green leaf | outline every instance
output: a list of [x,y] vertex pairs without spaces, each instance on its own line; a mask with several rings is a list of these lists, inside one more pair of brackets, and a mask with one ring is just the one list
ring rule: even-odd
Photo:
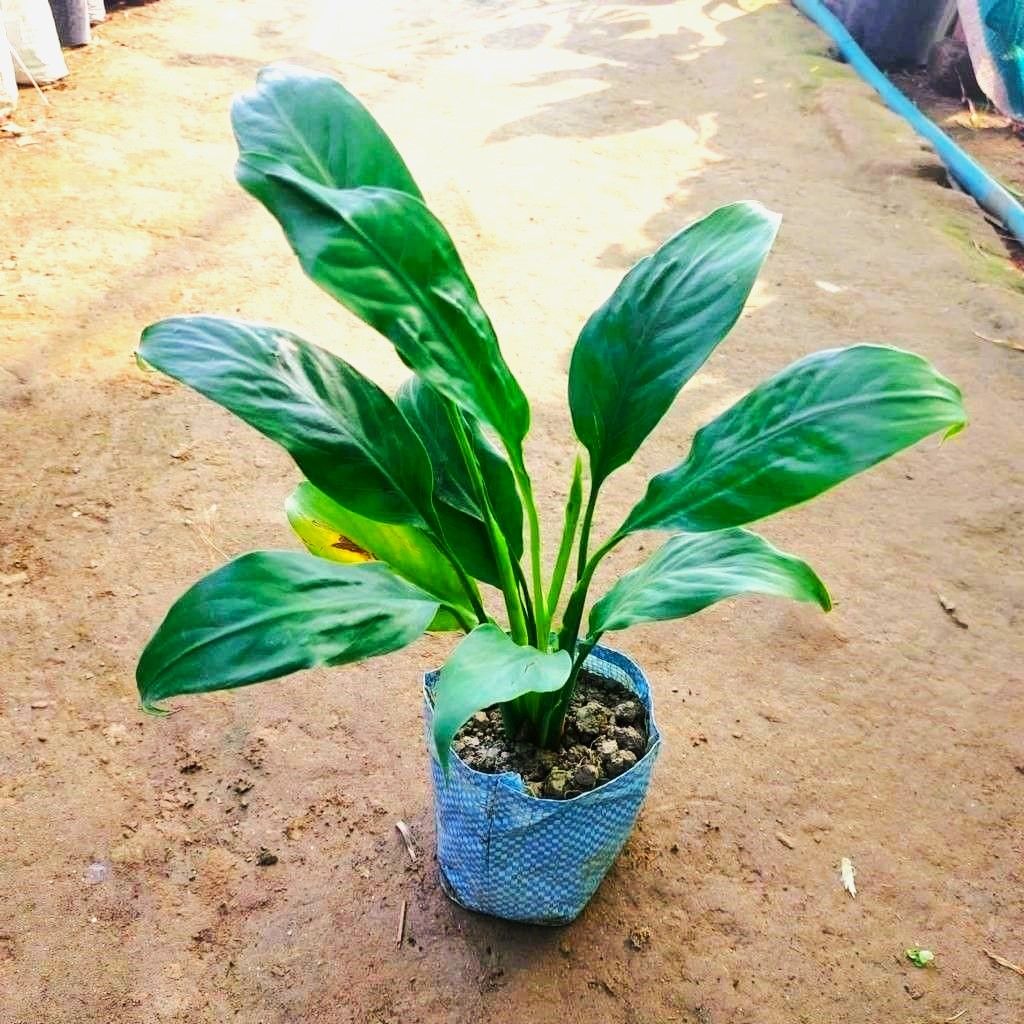
[[[396,404],[422,440],[431,462],[435,483],[435,496],[462,512],[479,520],[483,529],[484,517],[442,399],[437,392],[414,376],[405,382],[395,396]],[[493,511],[514,559],[518,560],[523,554],[523,510],[512,471],[506,459],[489,441],[475,420],[465,416],[468,436],[481,469]]]
[[522,441],[529,427],[529,407],[523,393],[501,355],[495,334],[446,230],[417,197],[392,189],[372,187],[331,189],[262,157],[242,152],[235,172],[240,183],[278,219],[305,272],[314,282],[392,342],[403,361],[433,387],[494,430],[517,459],[521,459]]
[[352,663],[404,647],[424,632],[438,609],[438,601],[396,576],[383,564],[339,565],[298,552],[264,551],[245,554],[205,577],[178,599],[146,647],[137,666],[136,678],[143,706],[151,710],[156,701],[183,694],[202,693],[251,684],[315,666]]
[[212,316],[185,316],[160,321],[144,330],[139,355],[148,363],[217,402],[287,449],[307,478],[325,493],[343,498],[347,508],[380,522],[426,525],[431,514],[432,475],[422,443],[386,393],[344,361],[285,330]]
[[[451,565],[428,536],[416,527],[404,524],[385,524],[368,519],[342,506],[308,482],[302,482],[286,500],[286,513],[293,530],[313,555],[340,563],[359,563],[374,559],[385,563],[398,575],[419,587],[446,606],[456,608],[462,613],[463,621],[474,621],[473,611],[465,606],[465,593]],[[431,630],[459,629],[458,619],[449,614],[431,624]]]
[[236,97],[231,108],[232,126],[240,151],[291,168],[313,181],[333,188],[351,188],[367,185],[392,188],[422,199],[421,193],[394,145],[365,107],[334,78],[298,67],[280,64],[263,68],[258,74],[256,87]]
[[643,499],[635,506],[616,536],[644,529],[708,531],[752,522],[810,499],[939,430],[949,437],[963,429],[966,419],[959,390],[920,356],[891,348],[863,345],[819,352],[797,362],[751,392],[697,433],[688,457],[682,464],[653,478]]
[[591,609],[589,623],[591,637],[609,630],[620,630],[639,623],[677,619],[691,615],[721,600],[741,594],[757,593],[816,603],[828,612],[831,606],[829,595],[823,583],[805,562],[779,550],[757,535],[741,529],[729,529],[705,534],[674,536],[642,565],[624,576]]
[[592,478],[597,486],[616,469],[628,462],[688,381],[735,324],[776,235],[781,218],[755,202],[741,202],[720,208],[675,235],[631,270],[610,297],[588,320],[573,351],[569,377],[569,397],[575,431],[590,454]]
[[905,954],[908,960],[915,966],[919,968],[926,968],[934,964],[935,956],[934,952],[929,950],[914,946],[905,950]]
[[568,652],[543,653],[532,647],[518,645],[494,624],[486,624],[478,627],[461,641],[440,672],[434,693],[433,737],[439,760],[447,772],[451,742],[458,730],[475,712],[494,705],[508,702],[528,693],[557,691],[566,683],[573,662]]

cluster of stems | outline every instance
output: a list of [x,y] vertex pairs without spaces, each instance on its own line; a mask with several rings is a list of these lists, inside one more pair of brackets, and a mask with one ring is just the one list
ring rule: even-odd
[[[527,694],[502,706],[504,728],[511,738],[524,738],[548,748],[559,745],[565,718],[584,661],[599,639],[599,634],[580,639],[583,612],[589,587],[598,563],[621,538],[615,536],[588,557],[590,535],[600,481],[591,480],[584,512],[582,459],[576,458],[566,504],[563,529],[551,579],[545,589],[543,577],[540,523],[529,475],[519,452],[509,450],[510,464],[528,523],[530,578],[513,555],[498,521],[462,413],[454,403],[445,401],[446,411],[480,509],[498,570],[510,636],[518,644],[546,652],[553,648],[573,653],[572,669],[563,689],[550,694]],[[468,597],[478,622],[459,622],[467,632],[476,625],[492,621],[482,603],[478,587],[455,558],[445,540],[439,524],[432,524],[440,549],[453,566]],[[566,604],[557,636],[552,633],[574,549],[577,553],[574,585]]]

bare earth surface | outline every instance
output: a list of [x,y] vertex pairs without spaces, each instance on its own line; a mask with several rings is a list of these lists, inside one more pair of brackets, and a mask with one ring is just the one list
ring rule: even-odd
[[[1024,964],[1024,563],[1024,355],[987,339],[1024,341],[1020,283],[976,208],[936,183],[935,159],[841,67],[826,60],[824,39],[785,5],[679,2],[163,0],[113,16],[93,48],[68,54],[74,75],[42,105],[26,91],[18,115],[31,144],[0,140],[0,658],[0,1023],[5,1024],[592,1022],[635,1024],[938,1024],[1018,1024],[1024,1017],[1024,977],[989,961],[983,949]],[[666,743],[639,829],[585,914],[570,928],[546,931],[476,917],[448,904],[435,882],[432,815],[419,717],[419,672],[441,661],[449,641],[435,639],[380,662],[185,702],[165,721],[141,716],[133,690],[133,660],[172,599],[192,580],[244,549],[293,545],[280,507],[297,474],[280,452],[206,401],[135,368],[130,355],[142,325],[173,312],[210,311],[278,322],[335,348],[390,387],[403,376],[390,350],[305,281],[272,220],[233,184],[227,100],[275,58],[335,70],[382,119],[456,239],[536,410],[530,457],[551,530],[572,461],[564,399],[568,352],[580,324],[634,260],[712,205],[752,195],[785,215],[783,233],[747,314],[631,468],[616,475],[600,514],[602,530],[617,521],[652,473],[681,458],[696,427],[766,375],[819,346],[885,339],[922,352],[963,386],[974,422],[955,442],[930,443],[764,528],[772,539],[813,562],[832,587],[834,614],[759,599],[725,604],[688,622],[641,629],[617,641],[649,670]],[[936,951],[938,969],[915,970],[902,955],[914,943]],[[421,855],[412,866],[393,823],[408,821]],[[857,899],[840,886],[841,857],[857,865]],[[409,903],[405,945],[394,940],[402,901]]]

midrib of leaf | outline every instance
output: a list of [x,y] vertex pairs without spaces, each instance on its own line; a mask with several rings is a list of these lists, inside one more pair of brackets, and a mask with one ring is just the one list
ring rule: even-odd
[[329,168],[320,160],[315,150],[309,146],[286,111],[281,108],[273,92],[269,90],[267,94],[271,105],[280,118],[281,122],[285,124],[293,138],[298,142],[299,146],[320,173],[322,178],[322,184],[331,188],[331,180]]
[[[199,640],[180,648],[172,658],[163,663],[163,668],[160,674],[164,675],[174,666],[193,653],[258,626],[265,629],[279,620],[294,616],[296,612],[285,609],[276,609],[272,611],[256,613],[241,621],[236,621],[228,628],[218,632],[216,636]],[[376,612],[366,618],[360,620],[360,627],[365,628],[371,625],[378,619],[387,618],[386,613]],[[362,587],[361,583],[337,581],[340,587]],[[416,599],[397,596],[389,599],[408,603]],[[435,599],[427,603],[436,603],[440,605],[440,601]],[[332,633],[338,627],[332,626]],[[434,597],[425,593],[425,597]]]
[[[390,471],[388,466],[380,461],[372,449],[368,451],[365,445],[359,443],[352,433],[343,429],[341,422],[333,413],[332,409],[325,400],[321,398],[305,377],[301,375],[296,382],[296,390],[302,394],[314,405],[328,413],[328,420],[338,433],[366,455],[369,461],[393,487],[396,493],[400,494],[408,501],[409,505],[422,516],[422,511],[417,507],[417,503],[410,500],[409,496]],[[308,447],[317,449],[331,455],[330,446],[309,444]],[[427,482],[428,502],[432,502],[432,477]],[[279,350],[283,339],[275,338]],[[423,517],[426,523],[427,518]]]
[[[358,226],[348,214],[335,209],[318,197],[312,196],[313,201],[343,219],[350,229],[377,258],[379,262],[387,265],[401,285],[413,299],[436,333],[457,351],[463,351],[463,347],[436,315],[425,291],[419,288],[397,263]],[[392,193],[399,196],[405,196],[423,205],[416,197],[387,188],[380,188],[380,191]],[[473,379],[482,393],[486,394],[487,390],[483,380],[474,373]],[[472,360],[464,360],[464,368],[472,370]],[[470,323],[470,327],[476,334],[476,328]],[[287,179],[279,179],[290,185]],[[424,209],[429,215],[429,211],[424,205]]]
[[[897,399],[919,397],[924,398],[929,397],[947,401],[948,397],[940,393],[919,389],[913,389],[889,393],[880,397],[867,396],[816,405],[809,410],[788,419],[777,427],[762,433],[755,434],[749,441],[735,448],[724,458],[712,461],[704,471],[690,480],[686,490],[693,490],[711,472],[729,464],[755,447],[770,440],[774,437],[792,429],[804,421],[822,413],[827,413],[835,409],[846,409],[882,401],[887,402]],[[688,512],[700,509],[715,499],[720,492],[715,491],[699,501],[686,506]],[[744,482],[756,473],[751,473],[739,482]]]
[[[631,393],[632,386],[639,375],[639,360],[635,358],[627,359],[627,367],[624,377],[616,391],[611,410],[612,415],[604,419],[605,449],[608,445],[609,432],[607,424],[617,425],[620,421],[622,409],[627,395]],[[649,346],[651,334],[656,330],[654,326],[659,320],[664,307],[671,297],[674,289],[666,289],[651,317],[647,318],[648,326],[638,332],[635,342],[631,344],[629,331],[625,331],[627,355],[634,355]],[[659,283],[672,272],[672,264],[668,262],[655,277],[651,284]],[[692,264],[695,271],[710,258],[710,252],[705,252]],[[601,473],[600,480],[606,479],[614,470],[605,470],[604,463],[606,458],[602,458]],[[627,303],[630,308],[635,308],[636,303],[630,299]],[[661,380],[666,373],[660,373],[653,380]]]

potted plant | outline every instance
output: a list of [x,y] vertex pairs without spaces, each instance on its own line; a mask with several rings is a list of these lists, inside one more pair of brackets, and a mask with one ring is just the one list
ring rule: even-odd
[[[685,228],[633,268],[583,328],[572,355],[568,387],[573,426],[587,458],[576,460],[552,572],[546,577],[537,510],[523,448],[531,412],[453,246],[388,137],[356,99],[330,77],[275,65],[233,107],[238,181],[278,219],[304,270],[313,280],[392,343],[413,375],[393,398],[337,356],[279,328],[207,316],[174,317],[148,327],[141,338],[140,359],[211,398],[286,448],[305,477],[286,503],[289,521],[309,551],[261,551],[242,555],[197,583],[176,602],[140,657],[136,678],[145,710],[170,697],[247,685],[318,665],[342,665],[398,650],[429,630],[465,633],[442,668],[425,676],[425,706],[437,809],[439,863],[446,892],[468,907],[514,919],[559,923],[578,915],[630,834],[660,743],[644,674],[630,660],[598,645],[603,635],[638,623],[683,618],[730,596],[768,593],[830,607],[829,593],[811,568],[743,527],[809,499],[934,432],[953,435],[966,423],[959,390],[920,357],[888,347],[862,345],[810,354],[766,381],[698,431],[685,460],[657,476],[618,528],[598,544],[591,536],[595,507],[607,478],[631,459],[683,387],[736,322],[775,236],[780,219],[753,201],[723,207]],[[664,546],[589,604],[594,570],[612,549],[640,530],[668,533]],[[501,618],[484,594],[501,598]]]

